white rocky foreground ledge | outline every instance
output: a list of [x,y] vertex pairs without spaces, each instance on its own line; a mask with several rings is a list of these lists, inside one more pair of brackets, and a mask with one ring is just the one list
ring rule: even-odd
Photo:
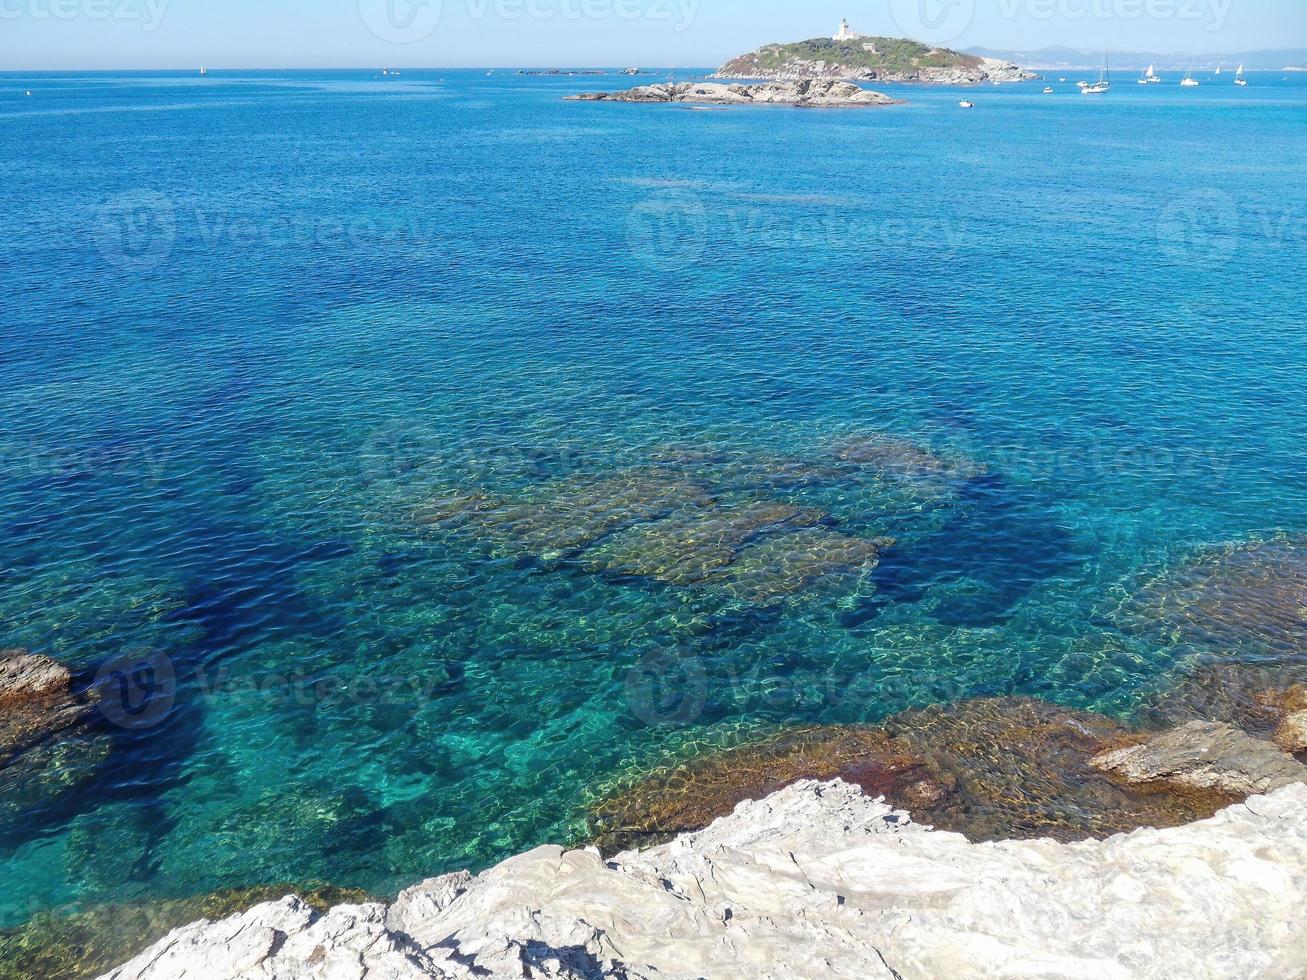
[[291,897],[216,923],[202,922],[179,929],[107,978],[193,978],[372,978],[456,977],[699,978],[997,978],[1300,978],[1307,964],[1307,784],[1290,786],[1186,827],[1068,845],[1044,841],[972,844],[959,835],[930,831],[842,782],[802,782],[669,844],[605,862],[595,852],[544,847],[514,858],[475,878],[463,873],[434,879],[403,893],[393,905],[343,906],[321,916]]

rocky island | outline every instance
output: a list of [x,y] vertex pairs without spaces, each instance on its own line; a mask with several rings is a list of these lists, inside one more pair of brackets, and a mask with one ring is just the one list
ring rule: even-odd
[[791,43],[769,44],[726,63],[713,77],[720,79],[751,79],[785,81],[805,79],[970,85],[992,82],[1017,82],[1037,77],[1013,63],[932,46],[906,39],[862,35],[851,30],[846,21],[835,36]]
[[705,105],[782,105],[803,108],[857,108],[893,105],[901,102],[881,93],[867,90],[851,82],[807,79],[795,81],[747,85],[708,83],[667,83],[636,87],[628,91],[585,93],[568,97],[573,101],[604,101],[646,103],[683,103]]

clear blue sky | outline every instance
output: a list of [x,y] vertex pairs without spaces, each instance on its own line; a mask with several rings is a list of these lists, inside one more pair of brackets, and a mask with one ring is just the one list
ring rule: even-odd
[[831,0],[422,0],[413,8],[407,0],[0,0],[0,69],[235,67],[517,66],[592,65],[712,66],[767,41],[796,39],[833,33],[842,15],[866,33],[915,36],[957,47],[981,46],[1024,49],[1063,45],[1090,50],[1220,53],[1267,48],[1307,47],[1307,0]]

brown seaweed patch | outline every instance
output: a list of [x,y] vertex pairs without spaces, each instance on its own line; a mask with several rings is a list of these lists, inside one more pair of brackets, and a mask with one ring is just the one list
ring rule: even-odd
[[331,887],[279,885],[226,890],[192,898],[145,903],[108,905],[66,915],[53,912],[40,913],[20,928],[0,932],[0,980],[78,980],[99,975],[131,958],[177,928],[201,919],[216,921],[258,905],[293,894],[323,913],[336,905],[365,903],[376,900],[361,890]]
[[1120,786],[1094,770],[1088,762],[1102,751],[1129,742],[1136,734],[1113,719],[1028,698],[1011,697],[975,700],[904,712],[885,721],[885,731],[925,759],[952,792],[942,806],[928,807],[914,815],[918,820],[980,840],[1051,838],[1064,841],[1103,837],[1144,827],[1176,826],[1209,816],[1236,800],[1226,794],[1185,791],[1162,787],[1145,791]]
[[963,834],[975,841],[1038,838],[1075,841],[1148,827],[1170,827],[1207,817],[1236,800],[1229,795],[1163,786],[1129,787],[1118,785],[1088,764],[1100,752],[1136,741],[1140,735],[1109,718],[1023,697],[974,700],[900,713],[878,727],[843,726],[796,729],[694,759],[655,773],[606,795],[589,808],[589,826],[594,841],[606,852],[649,845],[708,825],[746,799],[758,799],[797,780],[842,778],[911,812],[916,821]]
[[733,564],[743,546],[758,535],[781,528],[810,527],[825,518],[823,512],[774,501],[756,501],[738,505],[682,510],[661,521],[641,525],[619,533],[586,554],[584,561],[588,567],[608,573],[643,577],[673,585],[686,586],[702,582],[716,571]]
[[1307,657],[1307,540],[1278,538],[1260,542],[1226,545],[1203,554],[1150,584],[1129,602],[1122,611],[1125,618],[1172,641],[1198,643],[1246,658],[1253,654],[1282,658]]
[[822,584],[829,586],[866,575],[878,565],[882,551],[894,543],[889,539],[863,539],[820,529],[778,535],[758,542],[743,550],[738,559],[720,578],[720,588],[734,597],[753,605],[763,605],[784,599]]
[[872,796],[885,795],[923,803],[939,800],[946,793],[922,764],[897,752],[884,732],[871,727],[806,727],[777,733],[760,740],[706,755],[653,774],[601,799],[590,808],[588,824],[593,841],[605,854],[662,843],[681,833],[697,830],[730,813],[742,800],[759,799],[804,778],[829,779],[840,777],[857,784]]

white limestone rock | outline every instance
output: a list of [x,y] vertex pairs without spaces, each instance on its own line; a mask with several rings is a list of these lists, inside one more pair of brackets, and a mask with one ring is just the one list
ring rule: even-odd
[[1199,789],[1213,789],[1237,796],[1268,792],[1294,783],[1307,781],[1307,768],[1269,742],[1253,738],[1244,732],[1225,724],[1196,721],[1156,736],[1140,744],[1104,753],[1091,760],[1090,765],[1132,784],[1166,781]]
[[177,931],[107,978],[120,980],[408,977],[625,978],[632,980],[991,977],[1089,978],[1281,978],[1298,976],[1307,962],[1307,785],[1294,784],[1187,827],[1067,845],[1042,840],[973,845],[962,836],[930,830],[840,781],[798,783],[764,800],[745,803],[707,829],[642,853],[627,852],[606,863],[596,852],[543,847],[511,859],[479,876],[447,875],[406,890],[392,906],[343,907],[320,917],[292,898],[216,923],[201,923]]

